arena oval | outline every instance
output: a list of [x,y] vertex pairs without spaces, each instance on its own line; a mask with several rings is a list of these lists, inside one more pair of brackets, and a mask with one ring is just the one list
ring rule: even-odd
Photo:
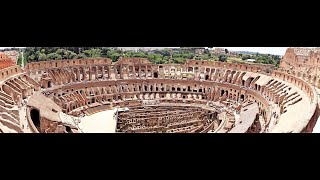
[[271,65],[252,64],[233,64],[210,61],[189,60],[184,64],[152,64],[148,59],[140,58],[122,58],[114,64],[111,59],[101,58],[97,59],[60,60],[28,63],[24,70],[17,66],[13,66],[0,70],[0,126],[1,132],[14,132],[69,133],[84,132],[78,124],[84,116],[90,116],[105,111],[112,111],[111,121],[115,120],[110,131],[119,132],[175,132],[180,133],[193,132],[205,133],[209,132],[226,133],[311,132],[319,115],[317,95],[313,86],[319,86],[320,78],[312,75],[290,70],[278,69]]

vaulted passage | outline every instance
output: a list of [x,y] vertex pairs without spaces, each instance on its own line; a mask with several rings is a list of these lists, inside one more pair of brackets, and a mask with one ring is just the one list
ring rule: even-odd
[[30,112],[31,119],[33,123],[38,130],[39,132],[40,130],[40,114],[38,110],[34,109],[33,108]]

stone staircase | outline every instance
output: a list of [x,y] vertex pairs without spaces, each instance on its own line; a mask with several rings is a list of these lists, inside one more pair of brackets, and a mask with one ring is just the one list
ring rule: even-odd
[[22,130],[20,126],[19,117],[19,113],[17,108],[14,104],[14,102],[12,98],[4,92],[2,91],[0,91],[0,129],[4,132],[22,132]]

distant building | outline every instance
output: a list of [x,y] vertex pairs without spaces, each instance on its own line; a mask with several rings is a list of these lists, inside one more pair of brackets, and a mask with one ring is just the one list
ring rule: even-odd
[[5,53],[1,52],[0,53],[0,70],[11,66],[15,65],[10,57],[8,57]]
[[140,47],[117,47],[117,49],[124,51],[129,51],[138,52],[139,48]]
[[256,62],[256,60],[254,59],[247,59],[244,61],[251,62]]
[[238,56],[240,54],[238,52],[234,51],[229,51],[228,55],[233,56]]
[[[227,55],[233,57],[239,56],[238,55],[239,53],[235,51],[231,51],[227,49],[224,48],[213,48],[210,50],[208,51],[212,54],[219,55]],[[227,50],[227,54],[226,51],[226,49]]]
[[216,48],[210,51],[211,54],[215,54],[219,55],[222,54],[226,54],[225,51],[225,49],[223,48]]
[[199,55],[204,54],[205,49],[203,48],[199,49],[195,49],[195,53],[197,54],[201,54]]

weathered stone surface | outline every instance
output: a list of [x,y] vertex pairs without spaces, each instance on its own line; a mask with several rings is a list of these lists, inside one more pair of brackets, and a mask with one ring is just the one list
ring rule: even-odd
[[[318,52],[303,50],[299,51],[289,48],[281,64],[281,68],[277,69],[271,65],[232,64],[219,62],[190,60],[183,64],[153,64],[143,58],[123,58],[113,64],[109,58],[51,61],[29,63],[24,71],[15,66],[10,67],[0,70],[0,105],[3,110],[0,114],[1,130],[7,133],[12,126],[15,131],[19,131],[17,122],[28,121],[32,132],[60,133],[67,132],[77,132],[76,123],[65,124],[67,119],[80,119],[85,115],[89,116],[95,113],[112,109],[116,107],[129,107],[129,112],[119,112],[118,121],[118,132],[228,132],[239,125],[238,131],[245,132],[310,132],[319,115],[317,108],[318,98],[312,85],[317,85],[318,80],[317,76],[312,74],[312,69],[304,72],[288,68],[286,62],[296,62],[294,66],[299,66],[303,56],[309,54],[313,62]],[[15,115],[17,108],[26,107],[27,111],[26,118],[22,119]],[[250,116],[243,112],[245,107],[256,103],[257,111],[250,111]],[[240,125],[237,121],[244,115],[252,117],[249,122]],[[60,115],[61,112],[77,117],[73,118]],[[30,112],[39,112],[39,118]],[[164,112],[171,112],[170,116]],[[40,99],[36,100],[37,94]],[[39,96],[38,92],[44,95]],[[54,103],[51,108],[50,103]],[[295,113],[299,110],[299,114]]]

